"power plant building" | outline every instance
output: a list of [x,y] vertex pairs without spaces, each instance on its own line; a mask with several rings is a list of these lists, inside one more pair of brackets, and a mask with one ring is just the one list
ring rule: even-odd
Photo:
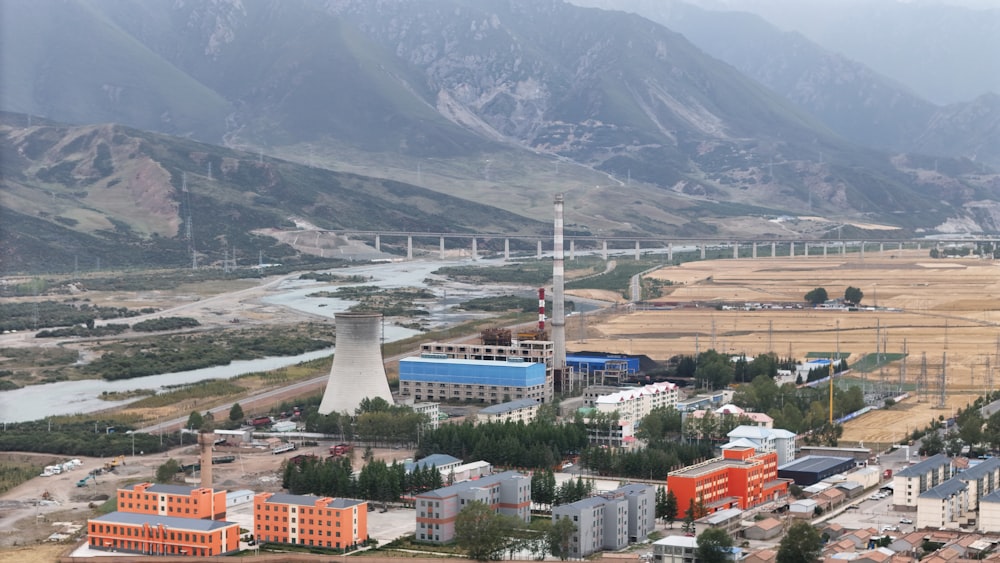
[[404,397],[412,397],[416,400],[435,400],[472,401],[484,403],[499,403],[528,398],[544,401],[547,392],[545,364],[524,361],[519,358],[513,358],[507,361],[450,359],[436,355],[420,357],[412,357],[401,360],[399,366],[400,394]]
[[[502,343],[487,343],[479,344],[457,343],[426,343],[421,346],[421,355],[464,360],[480,360],[504,362],[513,359],[519,359],[525,362],[542,363],[545,367],[545,387],[541,402],[551,402],[553,397],[553,388],[554,342],[545,340],[511,340],[501,339]],[[430,396],[425,396],[423,400],[431,400]],[[511,400],[516,398],[511,394]]]

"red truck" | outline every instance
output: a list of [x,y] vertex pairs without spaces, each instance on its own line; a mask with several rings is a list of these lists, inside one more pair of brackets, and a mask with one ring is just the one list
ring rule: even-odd
[[891,469],[885,469],[883,472],[883,479],[891,479],[893,474],[893,470]]
[[352,451],[353,448],[352,445],[345,443],[341,443],[341,444],[330,446],[329,451],[332,456],[337,457],[344,455]]
[[251,424],[255,427],[265,426],[272,423],[271,417],[267,416],[259,416],[261,417],[256,417],[251,420]]

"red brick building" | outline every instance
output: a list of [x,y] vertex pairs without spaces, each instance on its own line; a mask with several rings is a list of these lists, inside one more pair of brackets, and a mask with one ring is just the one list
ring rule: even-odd
[[119,552],[153,555],[213,556],[239,551],[239,524],[213,520],[122,512],[113,512],[88,521],[88,542],[91,548]]
[[338,498],[286,494],[260,493],[254,496],[254,535],[259,542],[282,543],[344,549],[352,547],[368,539],[367,526],[368,505],[366,501]]
[[226,519],[226,491],[218,491],[208,488],[195,488],[183,486],[146,483],[138,483],[131,489],[119,489],[117,495],[117,508],[119,512],[201,519],[222,520]]
[[667,489],[673,492],[678,502],[678,517],[683,517],[691,501],[704,506],[706,513],[710,514],[726,508],[736,508],[745,509],[765,503],[787,495],[790,480],[777,478],[777,452],[758,453],[751,447],[725,449],[722,456],[669,473],[667,480]]

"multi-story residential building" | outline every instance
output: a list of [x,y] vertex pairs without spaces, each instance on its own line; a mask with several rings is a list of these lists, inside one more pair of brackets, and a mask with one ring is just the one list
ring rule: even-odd
[[425,415],[427,418],[426,429],[436,429],[440,427],[440,412],[439,403],[433,402],[415,402],[412,406],[414,412]]
[[979,498],[979,512],[977,522],[979,531],[986,533],[1000,533],[1000,489],[989,494]]
[[520,422],[527,423],[532,421],[537,413],[540,402],[534,398],[527,398],[493,405],[484,408],[477,413],[475,419],[475,424],[514,422]]
[[419,494],[415,496],[416,522],[415,540],[434,543],[447,543],[454,538],[454,526],[457,515],[467,504],[477,501],[482,502],[497,512],[517,517],[526,522],[530,519],[531,490],[529,477],[514,471],[509,471],[498,474],[482,477],[476,480],[457,483],[449,486]]
[[691,502],[703,505],[708,514],[730,508],[747,509],[787,495],[790,480],[777,478],[777,452],[757,452],[751,447],[735,447],[724,450],[722,456],[668,473],[667,488],[673,492],[678,501],[678,517],[682,516]]
[[146,482],[136,484],[130,489],[117,489],[117,507],[119,512],[169,516],[184,518],[222,520],[226,519],[226,490],[217,491],[210,488],[196,488],[176,485],[154,484]]
[[979,509],[980,499],[1000,489],[1000,458],[992,457],[971,466],[967,469],[956,474],[956,478],[966,483],[968,487],[968,503],[969,509],[974,511]]
[[893,504],[898,507],[917,507],[917,499],[923,493],[950,479],[955,474],[951,459],[946,454],[938,454],[927,459],[896,472],[893,477]]
[[88,543],[91,548],[111,551],[150,555],[214,556],[236,552],[239,548],[239,527],[237,523],[206,519],[177,517],[157,514],[132,513],[118,511],[107,514],[88,520]]
[[629,423],[634,426],[638,426],[642,419],[654,409],[664,407],[676,407],[679,395],[677,386],[669,382],[660,382],[647,385],[642,387],[621,389],[613,393],[597,397],[593,406],[600,412],[609,413],[618,412],[620,422]]
[[966,515],[969,505],[969,489],[966,483],[956,478],[952,478],[921,493],[917,499],[917,511],[916,528],[940,528],[955,524]]
[[259,542],[280,543],[344,549],[352,547],[368,539],[367,525],[368,503],[360,500],[276,493],[260,493],[254,496],[254,534]]
[[614,492],[584,499],[571,503],[557,506],[552,509],[552,520],[571,519],[576,527],[569,546],[569,556],[573,558],[581,558],[602,550],[618,550],[628,546],[628,502],[623,493]]
[[621,487],[615,491],[623,494],[628,503],[628,536],[629,542],[638,542],[644,540],[655,528],[655,489],[652,485],[630,484]]
[[499,403],[517,399],[533,398],[543,402],[551,399],[551,390],[546,379],[547,366],[542,363],[525,361],[517,357],[504,361],[464,359],[449,359],[440,354],[425,354],[420,357],[410,357],[399,361],[400,394],[404,397],[412,397],[416,400],[447,400],[483,403]]
[[747,425],[739,425],[727,434],[731,442],[721,447],[725,448],[736,446],[752,446],[757,452],[772,451],[778,453],[778,465],[780,466],[795,460],[795,443],[796,435],[788,430],[771,428],[765,426]]
[[[517,358],[525,362],[541,363],[545,365],[545,381],[543,393],[539,398],[541,402],[551,402],[554,391],[554,367],[553,363],[554,353],[554,342],[541,340],[519,340],[506,345],[432,342],[421,345],[421,354],[442,354],[445,358],[468,360],[483,360],[505,362],[511,359]],[[430,396],[425,385],[422,395],[428,401]],[[435,389],[434,397],[440,397],[439,389]],[[498,400],[489,402],[504,402],[501,393]],[[510,399],[520,398],[511,394]],[[446,397],[452,398],[453,394]]]

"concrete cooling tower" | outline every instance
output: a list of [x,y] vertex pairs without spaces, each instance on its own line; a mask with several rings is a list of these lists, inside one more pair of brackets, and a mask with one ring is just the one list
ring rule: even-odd
[[318,413],[325,414],[345,412],[352,414],[364,398],[381,397],[393,405],[393,400],[388,383],[381,352],[381,331],[382,315],[378,313],[344,313],[335,313],[336,339],[335,354],[327,386]]

